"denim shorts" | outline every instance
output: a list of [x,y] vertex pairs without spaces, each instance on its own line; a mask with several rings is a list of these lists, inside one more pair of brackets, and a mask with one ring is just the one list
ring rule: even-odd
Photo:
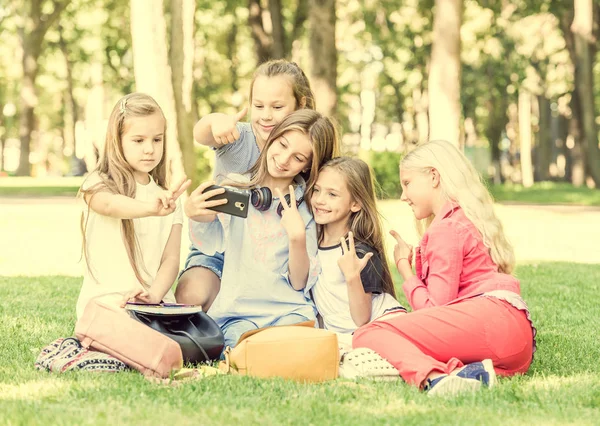
[[209,269],[217,275],[221,280],[224,262],[224,253],[217,252],[213,255],[206,255],[193,246],[192,246],[186,260],[184,268],[179,275],[178,280],[184,272],[194,267],[203,267]]

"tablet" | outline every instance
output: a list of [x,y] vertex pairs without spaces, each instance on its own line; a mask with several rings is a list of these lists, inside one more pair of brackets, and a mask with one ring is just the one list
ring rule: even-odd
[[127,302],[125,306],[126,310],[143,313],[165,315],[171,315],[194,314],[202,311],[202,305],[196,305],[172,303],[148,304],[136,302]]

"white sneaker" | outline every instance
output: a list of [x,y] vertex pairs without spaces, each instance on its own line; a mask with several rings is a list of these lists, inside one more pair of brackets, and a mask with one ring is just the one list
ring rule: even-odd
[[345,353],[341,357],[339,368],[339,377],[351,379],[362,377],[378,380],[396,380],[400,379],[399,372],[385,359],[371,349],[363,348],[358,348]]

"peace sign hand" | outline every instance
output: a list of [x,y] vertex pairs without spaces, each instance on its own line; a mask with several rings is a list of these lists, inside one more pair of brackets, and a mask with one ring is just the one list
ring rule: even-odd
[[160,192],[153,203],[153,214],[157,216],[165,216],[174,212],[176,207],[176,201],[186,190],[191,184],[191,180],[184,177],[170,187],[169,190]]
[[342,250],[342,255],[338,260],[338,264],[347,282],[359,276],[361,272],[365,267],[373,255],[373,253],[371,252],[366,253],[362,259],[358,257],[356,253],[354,240],[352,231],[348,235],[348,246],[343,236],[340,241]]
[[290,197],[290,203],[289,206],[279,187],[274,191],[277,197],[278,197],[283,208],[282,214],[281,223],[288,235],[289,241],[296,241],[301,239],[305,239],[305,224],[298,210],[293,186],[289,185]]
[[221,146],[233,143],[240,138],[240,134],[237,128],[237,123],[245,117],[248,111],[248,107],[244,107],[241,111],[233,115],[219,115],[212,124],[211,128],[213,137],[217,145]]

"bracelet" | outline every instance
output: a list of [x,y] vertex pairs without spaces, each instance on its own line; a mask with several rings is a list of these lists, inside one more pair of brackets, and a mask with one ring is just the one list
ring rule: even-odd
[[408,262],[409,260],[409,264],[410,266],[410,262],[409,259],[406,257],[402,257],[398,259],[395,264],[398,270],[399,268],[399,266],[398,265],[401,260],[406,259]]

